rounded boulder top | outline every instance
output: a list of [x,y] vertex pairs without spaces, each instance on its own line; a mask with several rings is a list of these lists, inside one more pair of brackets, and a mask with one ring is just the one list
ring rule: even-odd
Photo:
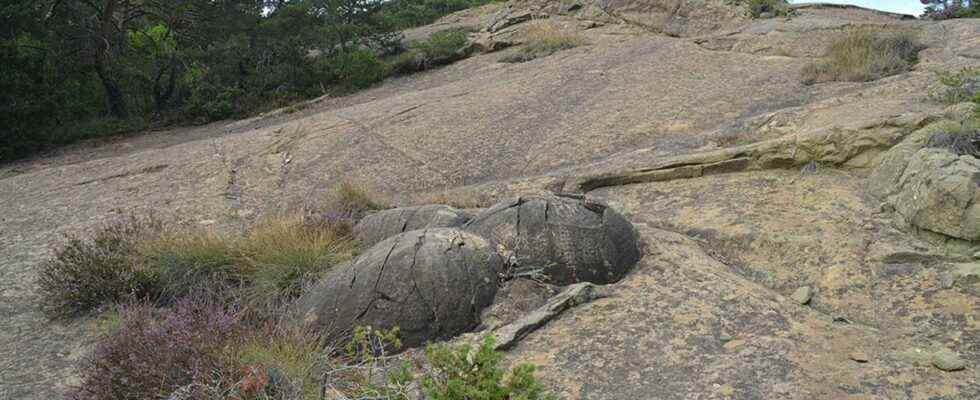
[[365,246],[371,246],[383,240],[403,232],[428,228],[458,227],[467,222],[470,218],[468,214],[461,210],[446,205],[436,204],[429,204],[420,206],[406,207],[384,210],[368,215],[355,225],[353,230],[356,238]]
[[498,248],[513,255],[519,268],[540,268],[553,284],[564,285],[579,282],[588,282],[603,284],[616,282],[626,275],[640,258],[638,239],[632,224],[619,213],[605,205],[555,196],[518,197],[499,203],[477,216],[462,228],[491,240]]

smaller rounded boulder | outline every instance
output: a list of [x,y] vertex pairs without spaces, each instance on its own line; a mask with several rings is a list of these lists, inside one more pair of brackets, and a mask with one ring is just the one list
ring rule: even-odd
[[328,339],[341,340],[357,326],[369,326],[381,329],[399,327],[403,344],[409,347],[421,345],[430,340],[447,339],[478,326],[482,310],[492,303],[498,287],[498,275],[503,269],[503,261],[487,240],[471,233],[449,228],[436,228],[405,232],[381,241],[351,262],[333,270],[297,301],[297,312],[302,324],[325,335]]
[[505,251],[512,252],[520,268],[541,268],[552,284],[565,285],[580,282],[603,284],[613,283],[625,276],[640,258],[638,239],[632,224],[616,211],[604,205],[555,196],[522,197],[498,203],[475,217],[463,229],[487,238]]
[[353,231],[356,238],[365,246],[371,246],[385,239],[404,232],[421,229],[432,228],[447,228],[458,227],[464,224],[470,219],[470,215],[461,210],[445,205],[432,204],[420,206],[407,207],[384,210],[368,215],[354,226]]

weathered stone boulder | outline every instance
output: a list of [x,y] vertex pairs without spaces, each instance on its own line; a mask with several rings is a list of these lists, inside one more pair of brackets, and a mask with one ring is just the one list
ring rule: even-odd
[[553,284],[564,285],[583,281],[602,284],[618,281],[636,264],[640,257],[637,236],[630,222],[617,212],[603,205],[565,198],[551,196],[547,197],[522,197],[498,203],[477,216],[462,228],[489,239],[506,252],[512,252],[520,268],[539,267]]
[[445,205],[432,204],[420,206],[390,209],[371,214],[362,219],[353,229],[355,236],[365,247],[369,247],[385,239],[403,232],[428,228],[458,227],[467,222],[470,218],[468,214],[461,210]]
[[378,243],[350,263],[333,270],[298,300],[296,312],[303,326],[324,333],[328,339],[340,339],[356,326],[370,326],[383,329],[400,328],[402,342],[407,346],[418,346],[430,340],[448,338],[478,326],[481,311],[492,302],[498,286],[498,274],[503,268],[503,261],[487,240],[474,234],[448,228],[437,228],[404,232]]
[[980,240],[980,160],[971,156],[958,156],[945,149],[925,148],[915,153],[911,158],[898,183],[900,190],[894,199],[895,210],[914,226],[953,237],[971,241]]

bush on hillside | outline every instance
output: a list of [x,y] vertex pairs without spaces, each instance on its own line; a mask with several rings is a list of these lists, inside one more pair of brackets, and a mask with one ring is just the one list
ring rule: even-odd
[[971,102],[980,106],[980,68],[974,68],[972,69],[964,69],[956,73],[943,72],[938,74],[939,81],[942,86],[937,92],[932,93],[931,97],[935,100],[947,104],[954,104],[964,102]]
[[465,29],[454,28],[433,33],[427,40],[410,43],[408,50],[398,55],[392,62],[392,68],[395,73],[404,74],[421,71],[448,64],[466,57],[464,50],[468,44],[467,33]]
[[576,32],[555,22],[546,20],[537,20],[528,24],[526,32],[526,42],[517,52],[501,59],[500,62],[516,63],[529,61],[534,59],[548,56],[562,50],[570,49],[585,44],[585,40]]
[[787,16],[791,14],[792,10],[786,0],[747,0],[745,3],[747,4],[749,15],[754,18],[773,17]]
[[971,156],[976,158],[980,158],[980,120],[970,120],[956,125],[947,127],[936,132],[931,135],[927,143],[928,147],[948,149],[955,154]]
[[845,81],[860,82],[874,80],[909,71],[918,59],[918,53],[922,48],[914,34],[904,31],[888,31],[877,29],[858,29],[847,32],[835,40],[828,46],[825,56],[819,61],[806,65],[802,72],[802,81],[807,84],[832,81]]
[[220,355],[222,350],[239,333],[238,319],[220,305],[187,299],[178,302],[171,309],[159,309],[147,304],[134,304],[123,308],[117,327],[102,337],[92,353],[85,358],[81,365],[81,384],[72,390],[69,398],[80,400],[136,399],[150,399],[163,398],[180,387],[196,382],[217,385],[223,376],[228,376],[226,365]]
[[498,366],[504,355],[494,350],[493,337],[487,334],[475,349],[467,344],[455,346],[440,344],[430,345],[425,352],[430,368],[426,374],[421,377],[422,388],[428,398],[434,400],[459,400],[463,399],[502,400],[517,399],[534,400],[555,399],[534,376],[535,366],[528,364],[521,364],[508,371]]
[[42,296],[42,308],[51,316],[71,316],[85,313],[104,305],[134,297],[148,296],[154,289],[155,279],[151,271],[144,268],[137,258],[137,248],[140,242],[154,236],[159,229],[158,221],[131,218],[125,221],[111,224],[96,232],[89,241],[70,236],[66,245],[56,250],[54,256],[41,265],[38,282]]

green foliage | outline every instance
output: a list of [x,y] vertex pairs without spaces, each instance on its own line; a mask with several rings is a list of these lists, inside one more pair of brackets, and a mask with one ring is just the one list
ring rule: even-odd
[[502,62],[516,63],[529,61],[534,59],[548,56],[562,50],[570,49],[581,45],[585,43],[584,39],[575,32],[551,21],[543,20],[531,22],[527,27],[525,44],[515,53],[500,60]]
[[356,249],[355,242],[350,235],[350,228],[344,224],[316,220],[303,213],[292,213],[268,218],[250,228],[238,246],[238,252],[242,260],[242,274],[247,283],[243,296],[246,303],[259,311],[274,312],[281,302],[291,300],[299,296],[305,284],[315,279],[334,266],[352,258]]
[[392,63],[392,68],[395,73],[412,73],[451,63],[465,57],[464,49],[468,42],[466,29],[453,28],[433,33],[427,40],[410,43],[408,50],[398,55]]
[[980,118],[944,126],[932,134],[927,143],[928,147],[948,149],[955,154],[972,156],[976,158],[980,158]]
[[335,78],[337,83],[351,89],[363,89],[371,86],[378,82],[382,81],[388,74],[389,70],[387,65],[377,58],[372,52],[364,50],[352,50],[339,53],[327,59],[329,65]]
[[287,105],[292,102],[329,93],[340,94],[368,87],[387,77],[390,68],[378,58],[394,54],[401,43],[398,30],[430,22],[450,12],[484,4],[488,0],[290,0],[274,2],[245,0],[162,0],[150,2],[128,2],[128,12],[103,13],[107,0],[56,2],[43,8],[24,5],[3,6],[0,20],[0,104],[0,163],[78,141],[141,130],[152,124],[197,123],[242,116]]
[[754,18],[760,18],[766,15],[773,17],[779,17],[791,15],[792,10],[786,0],[748,0],[747,2],[750,16]]
[[322,342],[316,335],[299,332],[284,332],[270,335],[258,334],[249,335],[227,349],[224,355],[228,362],[244,375],[238,386],[239,393],[243,398],[287,399],[293,400],[308,399],[319,399],[320,385],[320,374],[327,361]]
[[429,24],[443,16],[454,12],[487,4],[499,0],[401,0],[386,3],[383,7],[383,13],[391,22],[395,28],[402,29]]
[[154,239],[139,243],[138,250],[143,268],[155,277],[157,284],[156,299],[163,303],[170,303],[189,294],[209,291],[213,289],[223,290],[226,286],[238,286],[240,279],[240,265],[233,242],[211,230],[189,229],[169,231]]
[[802,81],[807,84],[831,81],[853,81],[857,82],[874,80],[908,71],[918,60],[918,53],[922,48],[914,34],[904,31],[890,31],[869,28],[849,31],[832,42],[829,46],[823,59],[805,66],[802,72]]
[[132,296],[141,297],[147,295],[153,288],[153,276],[139,264],[136,257],[138,242],[158,229],[156,222],[145,220],[139,220],[135,218],[108,226],[96,233],[90,241],[71,237],[65,246],[57,250],[52,258],[41,265],[38,282],[42,296],[42,308],[52,316],[70,316],[87,312],[105,304],[123,300]]
[[488,335],[484,337],[476,350],[469,345],[452,346],[436,344],[426,348],[426,354],[432,370],[421,378],[422,386],[428,398],[435,400],[522,400],[555,399],[553,395],[548,394],[543,385],[533,377],[535,366],[524,363],[513,368],[505,382],[507,371],[498,367],[503,355],[494,350],[493,337]]
[[954,104],[964,102],[971,102],[980,106],[980,68],[969,68],[956,72],[941,72],[937,74],[942,87],[941,89],[931,94],[931,97],[935,100],[947,104]]

